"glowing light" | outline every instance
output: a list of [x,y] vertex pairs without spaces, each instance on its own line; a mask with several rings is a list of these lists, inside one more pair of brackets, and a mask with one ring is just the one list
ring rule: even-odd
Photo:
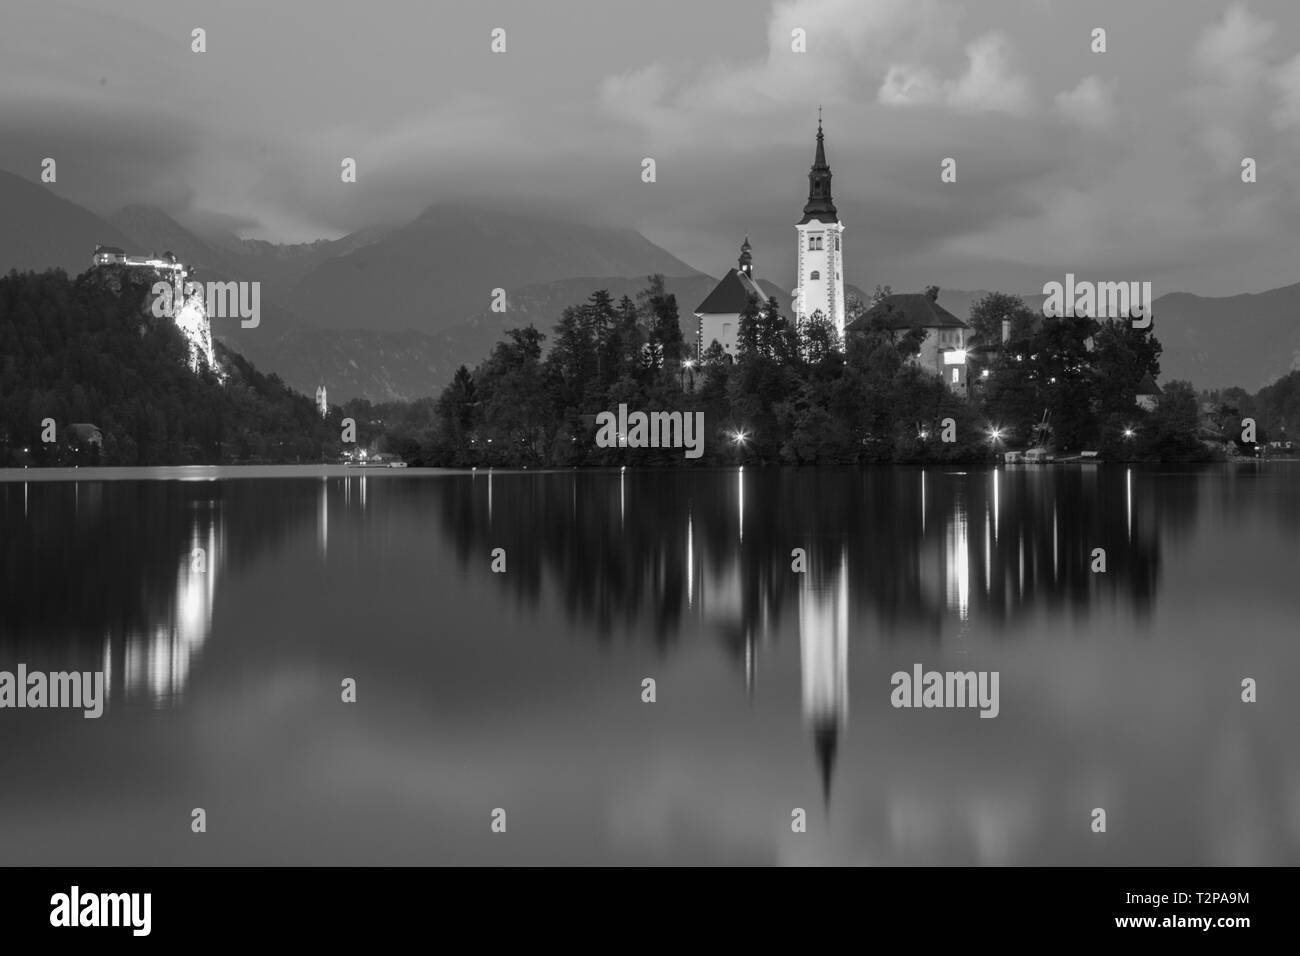
[[1132,510],[1133,506],[1132,495],[1132,468],[1126,469],[1126,530],[1128,539],[1131,540],[1132,534]]
[[693,528],[693,516],[688,508],[686,569],[687,577],[687,591],[688,607],[693,607],[694,561]]
[[737,479],[738,481],[738,505],[737,509],[738,517],[738,540],[743,542],[744,489],[743,469],[743,465],[739,467]]
[[955,501],[955,514],[947,529],[946,552],[948,606],[957,612],[961,620],[968,621],[969,609],[970,566],[968,518],[964,498],[959,494]]
[[989,427],[988,434],[991,441],[996,442],[1001,440],[1003,436],[1003,429],[997,426]]

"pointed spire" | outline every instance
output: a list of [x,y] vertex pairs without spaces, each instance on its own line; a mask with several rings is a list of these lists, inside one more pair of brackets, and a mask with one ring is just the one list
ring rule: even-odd
[[739,271],[747,275],[752,275],[752,260],[751,247],[747,233],[741,247],[741,252],[739,258]]
[[838,727],[833,720],[823,723],[818,723],[814,728],[814,747],[820,772],[823,794],[824,806],[828,811],[837,752],[838,736]]
[[813,169],[818,170],[824,169],[829,173],[829,168],[826,159],[824,145],[824,137],[822,119],[822,107],[819,106],[819,111],[817,137],[817,145]]
[[831,182],[832,174],[826,158],[820,106],[814,163],[809,174],[809,197],[804,209],[804,216],[800,223],[806,223],[813,220],[824,222],[838,222],[838,213],[831,196]]

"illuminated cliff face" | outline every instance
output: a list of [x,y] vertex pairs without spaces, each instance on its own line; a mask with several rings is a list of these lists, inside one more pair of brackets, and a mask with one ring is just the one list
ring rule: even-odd
[[205,367],[213,371],[219,380],[224,383],[226,375],[217,362],[212,341],[210,322],[202,294],[186,296],[183,304],[177,307],[174,322],[186,339],[189,350],[188,363],[191,370],[196,373]]

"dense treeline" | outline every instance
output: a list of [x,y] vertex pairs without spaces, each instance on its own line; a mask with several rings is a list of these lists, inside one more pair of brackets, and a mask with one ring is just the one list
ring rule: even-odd
[[[1167,383],[1158,407],[1149,412],[1136,406],[1137,392],[1144,375],[1158,376],[1160,345],[1149,330],[1134,329],[1130,322],[1072,318],[1042,322],[1016,297],[993,293],[976,306],[972,322],[983,343],[1001,343],[1001,318],[1012,319],[1010,342],[985,353],[987,371],[968,396],[957,394],[915,361],[925,333],[891,330],[881,322],[841,343],[832,325],[817,318],[798,327],[780,313],[777,301],[751,301],[740,322],[735,362],[714,343],[695,364],[685,352],[676,301],[654,276],[637,302],[596,291],[586,303],[565,310],[544,353],[545,336],[533,327],[511,330],[477,369],[460,368],[434,405],[394,421],[387,432],[395,447],[424,464],[538,466],[682,463],[681,450],[602,448],[595,441],[594,415],[625,403],[630,411],[703,411],[707,435],[702,463],[766,462],[835,464],[983,460],[1006,449],[1043,443],[1061,454],[1091,449],[1116,458],[1186,460],[1210,455],[1197,436],[1198,403],[1187,383]],[[866,310],[862,303],[854,303],[849,322]]]
[[[0,279],[0,465],[104,464],[109,465],[198,464],[243,460],[306,461],[334,460],[338,456],[340,431],[337,417],[323,422],[309,399],[288,389],[277,377],[260,374],[245,359],[218,346],[218,359],[229,378],[222,384],[212,369],[189,370],[187,341],[171,320],[154,318],[149,311],[154,274],[119,268],[90,270],[73,280],[60,270],[37,273],[12,273]],[[90,442],[69,427],[76,422],[98,426],[103,445]],[[53,441],[41,440],[49,435],[45,420],[54,420]]]
[[1210,409],[1207,423],[1225,437],[1236,437],[1242,430],[1243,419],[1253,419],[1256,423],[1256,437],[1258,442],[1294,442],[1300,434],[1300,371],[1292,371],[1253,395],[1238,387],[1206,391],[1202,396],[1204,403]]
[[[439,397],[408,403],[349,402],[322,421],[312,402],[218,345],[225,382],[210,369],[189,370],[187,341],[172,321],[150,316],[151,274],[99,268],[74,279],[59,271],[0,277],[0,464],[189,464],[243,461],[335,461],[341,449],[341,418],[355,419],[357,444],[427,465],[552,466],[686,463],[682,448],[599,447],[595,416],[625,404],[630,411],[702,412],[705,429],[703,464],[759,462],[840,464],[985,460],[1009,448],[1045,445],[1060,455],[1095,449],[1104,457],[1132,460],[1197,460],[1212,455],[1204,439],[1216,437],[1190,384],[1166,382],[1154,410],[1143,410],[1135,402],[1143,376],[1159,376],[1160,342],[1130,322],[1036,316],[1019,298],[993,292],[975,305],[970,319],[977,335],[971,394],[958,394],[915,361],[925,333],[894,330],[879,322],[842,342],[831,324],[818,318],[795,327],[773,300],[750,302],[740,321],[735,360],[714,343],[697,362],[683,339],[678,304],[656,275],[635,301],[598,292],[564,311],[549,338],[533,327],[511,330],[476,369],[461,367]],[[1264,438],[1300,426],[1300,372],[1252,395],[1234,388],[1210,397],[1228,425],[1255,414]],[[102,447],[77,436],[72,423],[90,423],[102,430]],[[48,419],[56,423],[57,441],[41,441]],[[853,302],[849,322],[863,313],[866,305]],[[1003,322],[1010,321],[1010,341],[1001,343]]]

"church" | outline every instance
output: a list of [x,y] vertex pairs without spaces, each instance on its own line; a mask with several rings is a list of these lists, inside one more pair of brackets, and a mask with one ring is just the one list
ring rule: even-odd
[[[796,223],[797,285],[792,294],[793,311],[797,322],[802,322],[819,313],[833,324],[842,339],[845,331],[845,299],[842,269],[842,235],[844,228],[832,199],[831,188],[832,173],[827,161],[822,123],[819,116],[814,161],[809,173],[809,191],[802,218]],[[737,268],[730,269],[694,312],[698,320],[697,359],[716,340],[727,355],[736,358],[739,318],[752,294],[763,301],[767,298],[754,279],[752,250],[747,236],[742,246]]]

